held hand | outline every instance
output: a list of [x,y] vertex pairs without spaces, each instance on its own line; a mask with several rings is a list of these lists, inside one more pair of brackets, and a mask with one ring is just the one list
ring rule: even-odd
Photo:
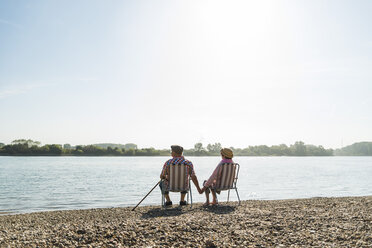
[[202,192],[200,188],[201,187],[197,187],[198,193],[201,194],[202,194]]
[[199,190],[199,194],[200,194],[204,193],[205,189],[205,187],[203,187],[203,188]]

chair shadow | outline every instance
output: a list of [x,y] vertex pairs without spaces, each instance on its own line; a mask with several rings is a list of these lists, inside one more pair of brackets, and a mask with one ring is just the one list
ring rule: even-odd
[[224,205],[212,205],[210,206],[202,207],[201,209],[205,211],[210,212],[217,214],[228,214],[235,211],[236,210],[236,206]]
[[170,217],[179,216],[185,213],[188,213],[194,211],[204,211],[211,212],[215,214],[228,214],[235,211],[237,207],[237,206],[226,205],[222,205],[220,204],[216,206],[198,207],[196,206],[191,209],[188,207],[184,208],[180,207],[167,208],[165,209],[160,207],[158,208],[153,208],[142,214],[141,218],[146,219],[154,218],[159,217]]
[[184,210],[181,209],[183,208],[177,207],[173,208],[168,208],[164,209],[162,208],[157,208],[151,209],[148,211],[142,214],[142,218],[146,219],[160,217],[169,217],[178,216],[184,213]]

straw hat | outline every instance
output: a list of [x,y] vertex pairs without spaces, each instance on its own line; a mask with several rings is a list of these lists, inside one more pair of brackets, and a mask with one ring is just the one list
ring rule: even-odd
[[225,148],[221,149],[221,155],[222,155],[227,158],[231,158],[229,159],[233,158],[233,151],[231,149],[227,148]]

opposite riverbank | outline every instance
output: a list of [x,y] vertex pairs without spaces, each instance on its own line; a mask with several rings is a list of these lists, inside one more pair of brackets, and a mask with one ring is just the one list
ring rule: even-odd
[[195,204],[192,209],[188,207],[180,208],[176,206],[170,209],[162,210],[157,206],[138,207],[134,212],[129,208],[115,208],[44,212],[25,214],[0,216],[0,247],[290,247],[372,247],[372,196],[364,197],[326,198],[297,199],[299,200],[245,201],[238,207],[236,202],[227,204],[223,203],[219,206],[205,208],[200,204]]

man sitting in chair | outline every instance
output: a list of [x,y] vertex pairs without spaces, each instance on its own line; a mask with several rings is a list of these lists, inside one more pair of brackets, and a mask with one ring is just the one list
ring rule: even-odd
[[[169,178],[168,178],[170,170],[170,166],[173,164],[183,164],[187,165],[187,175],[185,175],[187,178],[183,179],[187,181],[187,185],[190,187],[190,185],[188,185],[188,176],[191,176],[191,179],[196,187],[199,193],[201,192],[197,178],[191,161],[187,160],[182,156],[183,152],[183,147],[176,145],[172,145],[171,148],[171,152],[172,158],[165,162],[160,177],[161,179],[165,179],[160,183],[160,188],[163,190],[164,187],[164,195],[166,200],[165,205],[167,206],[171,206],[172,202],[169,196]],[[181,190],[180,205],[186,205],[185,196],[187,192],[188,191],[182,191]]]
[[[203,186],[203,187],[200,192],[202,194],[204,191],[206,196],[206,201],[203,206],[213,205],[217,205],[218,204],[217,197],[216,193],[220,193],[220,191],[215,190],[216,185],[217,183],[217,179],[222,175],[218,175],[222,172],[221,168],[223,164],[228,163],[233,163],[233,152],[231,149],[227,148],[223,148],[220,152],[222,159],[215,169],[214,171],[208,180],[204,181]],[[209,197],[210,191],[212,191],[212,195],[213,199],[211,203],[210,204]]]

